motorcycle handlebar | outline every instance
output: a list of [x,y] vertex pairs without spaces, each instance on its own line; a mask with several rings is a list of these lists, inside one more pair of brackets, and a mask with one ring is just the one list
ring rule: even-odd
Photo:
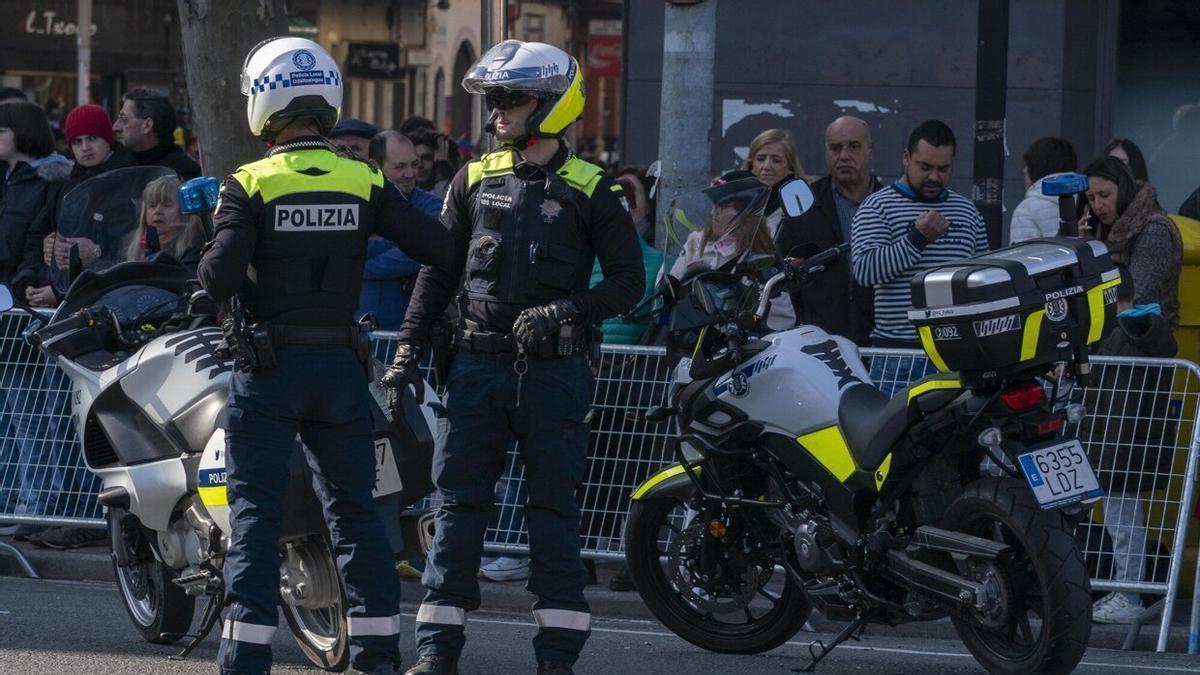
[[849,251],[850,244],[842,244],[823,251],[813,256],[801,259],[788,257],[784,261],[784,271],[776,274],[765,283],[755,315],[757,321],[766,315],[768,305],[775,288],[781,282],[792,279],[804,280],[809,275],[822,270],[826,266],[833,263],[845,253]]

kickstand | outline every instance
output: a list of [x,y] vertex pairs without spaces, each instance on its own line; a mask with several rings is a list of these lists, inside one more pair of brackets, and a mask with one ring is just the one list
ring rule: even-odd
[[793,669],[793,673],[815,673],[816,665],[835,649],[839,645],[848,639],[858,640],[854,633],[866,625],[866,621],[863,615],[859,614],[856,618],[847,623],[832,640],[828,647],[820,640],[815,640],[808,646],[812,661],[806,666],[801,668]]
[[218,588],[211,593],[202,615],[201,622],[197,633],[183,636],[191,639],[180,653],[168,656],[168,661],[178,661],[185,660],[200,644],[209,634],[220,618],[220,611],[224,604],[224,588]]

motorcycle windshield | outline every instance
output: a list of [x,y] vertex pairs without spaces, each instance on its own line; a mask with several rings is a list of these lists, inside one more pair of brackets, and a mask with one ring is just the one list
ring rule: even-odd
[[769,188],[752,177],[719,184],[704,189],[682,194],[672,200],[666,212],[666,238],[658,244],[672,263],[668,268],[671,276],[682,281],[702,271],[729,271],[738,260],[759,254],[772,254],[773,246],[764,215],[770,193]]
[[116,169],[84,181],[69,191],[63,198],[59,211],[51,263],[51,282],[60,296],[67,291],[74,280],[85,270],[100,272],[129,259],[128,250],[137,228],[144,189],[152,180],[175,173],[171,169],[157,165]]

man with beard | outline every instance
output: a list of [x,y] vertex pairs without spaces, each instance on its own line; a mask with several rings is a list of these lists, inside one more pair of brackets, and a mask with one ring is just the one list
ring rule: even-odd
[[[915,271],[928,265],[966,258],[987,251],[987,236],[983,218],[971,201],[947,187],[951,178],[956,147],[955,135],[947,125],[937,120],[927,120],[913,130],[902,156],[904,175],[888,188],[874,193],[863,201],[853,219],[851,252],[854,277],[859,284],[875,287],[875,326],[870,335],[873,347],[920,348],[917,331],[906,316],[911,304],[910,283]],[[873,359],[871,378],[888,395],[931,371],[925,360]]]
[[[518,440],[528,498],[524,504],[530,551],[528,590],[537,597],[532,610],[538,629],[532,641],[540,675],[569,675],[590,633],[591,614],[584,592],[588,576],[580,555],[580,512],[576,495],[585,475],[591,419],[592,373],[587,357],[596,337],[590,326],[631,309],[643,294],[645,279],[641,249],[620,186],[596,166],[574,157],[562,136],[584,113],[584,80],[577,61],[561,49],[544,43],[507,40],[489,50],[461,81],[467,91],[481,96],[490,114],[487,128],[501,147],[462,168],[452,180],[440,217],[454,240],[454,269],[421,268],[399,338],[393,362],[382,380],[394,407],[402,387],[420,386],[421,350],[431,342],[430,326],[457,295],[460,311],[433,461],[433,480],[441,497],[436,532],[422,580],[427,592],[415,618],[419,660],[405,675],[456,675],[466,636],[466,614],[481,607],[477,577],[484,536],[494,504],[494,486],[504,472],[509,446]],[[593,261],[598,260],[605,279],[589,289]]]

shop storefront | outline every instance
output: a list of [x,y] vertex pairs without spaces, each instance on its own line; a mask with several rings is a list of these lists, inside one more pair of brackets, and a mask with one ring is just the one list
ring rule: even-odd
[[[123,91],[133,87],[150,87],[167,92],[177,101],[181,100],[183,79],[176,3],[172,0],[94,0],[92,26],[91,99],[113,111]],[[77,104],[77,35],[80,29],[76,22],[77,3],[73,0],[5,0],[0,6],[0,84],[20,88],[33,100],[43,105],[53,102],[65,113]]]

